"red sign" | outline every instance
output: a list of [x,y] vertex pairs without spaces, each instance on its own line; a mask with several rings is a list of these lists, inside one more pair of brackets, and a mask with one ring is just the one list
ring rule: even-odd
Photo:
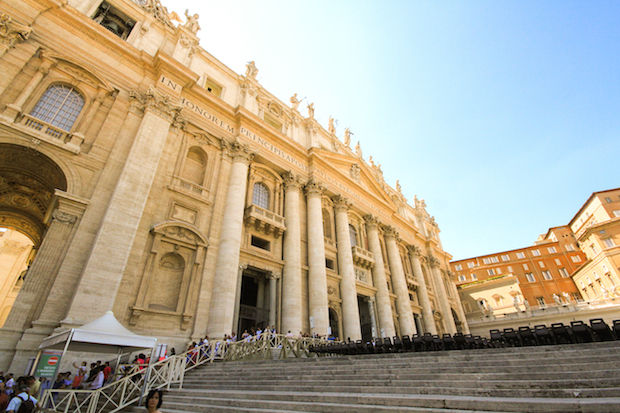
[[59,360],[60,359],[56,356],[53,356],[49,358],[47,364],[53,366],[57,364]]

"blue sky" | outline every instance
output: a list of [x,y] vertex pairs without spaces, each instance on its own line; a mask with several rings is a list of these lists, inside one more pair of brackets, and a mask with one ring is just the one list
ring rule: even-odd
[[256,60],[261,84],[285,102],[295,92],[315,104],[317,118],[326,126],[330,114],[336,119],[339,137],[346,126],[354,132],[353,142],[360,141],[366,159],[370,154],[382,167],[387,182],[393,186],[398,178],[409,200],[416,194],[427,201],[427,208],[439,223],[444,249],[458,259],[529,245],[550,227],[566,224],[592,192],[620,186],[620,1],[339,1],[229,0],[225,2],[178,0],[174,2],[163,0],[164,5],[180,14],[187,8],[199,14],[201,45],[233,70],[243,74],[248,60]]

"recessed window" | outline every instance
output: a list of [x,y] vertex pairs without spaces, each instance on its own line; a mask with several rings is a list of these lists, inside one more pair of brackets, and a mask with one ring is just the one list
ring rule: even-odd
[[469,269],[474,268],[475,265],[474,262],[468,262],[467,265]]
[[557,251],[555,247],[551,247],[547,248],[549,253],[556,253]]
[[353,225],[349,225],[349,229],[350,241],[352,247],[355,246],[357,246],[357,231]]
[[576,263],[581,262],[581,258],[578,256],[576,255],[571,257],[571,260]]
[[524,270],[529,270],[529,267],[527,263],[523,263],[525,264],[522,264]]
[[546,304],[543,297],[536,297],[537,303],[540,307],[544,308],[546,305]]
[[459,274],[458,279],[461,282],[465,282],[466,280],[466,276],[464,275],[460,275]]
[[111,5],[107,1],[103,1],[95,13],[93,20],[117,36],[124,40],[128,37],[136,22],[132,19]]
[[270,115],[266,113],[264,115],[264,119],[265,123],[266,123],[275,129],[279,131],[282,131],[282,123]]
[[334,260],[327,258],[325,260],[325,264],[326,268],[328,268],[332,270],[336,269],[335,268]]
[[222,87],[218,84],[209,78],[206,78],[204,88],[210,93],[218,97],[220,97],[222,92]]
[[611,203],[612,201],[613,200],[609,197],[605,197],[605,201],[608,203]]
[[545,268],[545,265],[543,261],[539,261],[538,263],[540,268]]
[[569,275],[566,269],[564,268],[559,268],[559,271],[562,277],[564,278],[568,278],[569,276]]
[[534,273],[526,273],[525,275],[528,282],[535,282],[535,278],[533,274]]
[[559,258],[555,258],[554,261],[556,265],[561,265],[561,260]]
[[512,266],[508,266],[508,268],[507,266],[508,272],[512,273],[513,272],[513,268]]
[[462,265],[460,264],[456,264],[455,266],[455,270],[460,271],[462,270]]
[[501,257],[502,261],[508,261],[510,260],[510,256],[506,254],[507,255],[502,255]]
[[517,252],[516,254],[517,258],[521,259],[525,258],[525,256],[524,252]]
[[471,278],[474,282],[475,280],[476,282],[477,278],[476,274],[471,273],[473,274],[471,274]]
[[488,275],[493,276],[491,275],[495,275],[495,273],[494,269],[488,269],[487,271]]
[[575,249],[573,245],[571,244],[567,244],[565,247],[567,251],[574,251]]
[[610,248],[615,246],[615,244],[612,238],[607,238],[603,240],[604,243],[607,248]]
[[264,250],[270,251],[270,242],[264,239],[255,236],[251,236],[251,245]]
[[538,249],[534,249],[533,251],[532,249],[532,255],[535,256],[539,256],[541,255],[539,250]]
[[71,129],[84,105],[84,100],[80,93],[72,86],[60,84],[56,84],[49,87],[42,96],[31,111],[30,115],[51,125],[67,131]]
[[542,271],[543,277],[546,280],[552,280],[552,277],[550,271],[546,270],[547,271]]
[[252,200],[253,204],[265,209],[269,209],[269,198],[270,196],[268,187],[264,184],[259,182],[254,184],[253,191],[253,196]]

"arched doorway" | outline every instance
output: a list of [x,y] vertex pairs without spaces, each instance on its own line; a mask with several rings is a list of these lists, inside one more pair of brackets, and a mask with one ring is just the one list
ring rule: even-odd
[[55,162],[45,155],[33,149],[13,144],[0,144],[0,237],[0,261],[0,285],[3,289],[0,293],[0,327],[4,323],[27,275],[27,268],[33,260],[44,236],[55,190],[59,189],[64,191],[68,188],[65,175]]
[[462,323],[458,317],[456,312],[455,310],[451,308],[451,310],[455,325],[457,332],[462,333],[463,333],[462,324]]

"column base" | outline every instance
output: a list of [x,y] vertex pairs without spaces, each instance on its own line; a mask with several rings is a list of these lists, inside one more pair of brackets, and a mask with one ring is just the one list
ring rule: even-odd
[[15,122],[16,119],[18,115],[22,112],[22,108],[13,104],[7,104],[5,110],[0,114],[0,118],[1,118],[6,121],[11,123]]

